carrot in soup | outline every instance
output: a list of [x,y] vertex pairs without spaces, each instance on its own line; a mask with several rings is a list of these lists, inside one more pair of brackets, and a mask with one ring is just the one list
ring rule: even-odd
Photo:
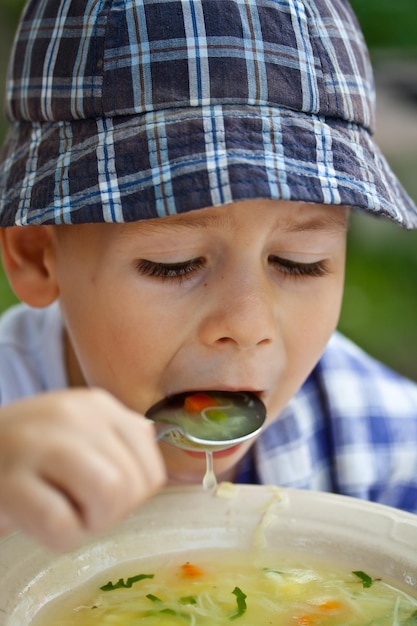
[[336,600],[328,600],[318,605],[318,608],[324,611],[329,612],[339,612],[343,607],[342,603],[340,601]]
[[183,577],[188,578],[200,578],[204,575],[204,571],[200,568],[199,567],[188,562],[187,562],[180,566],[182,567],[181,568]]
[[297,626],[312,626],[315,622],[314,617],[308,614],[306,614],[294,618]]
[[184,403],[184,409],[189,412],[196,413],[200,412],[206,408],[216,406],[217,404],[216,400],[206,394],[202,393],[198,393],[186,397]]

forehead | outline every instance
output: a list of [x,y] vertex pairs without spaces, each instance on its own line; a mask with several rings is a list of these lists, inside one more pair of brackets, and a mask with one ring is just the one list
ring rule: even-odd
[[[213,207],[189,212],[185,214],[143,221],[136,224],[142,232],[162,231],[182,229],[189,229],[220,228],[226,231],[239,227],[240,223],[252,221],[259,223],[264,218],[268,229],[272,223],[275,229],[290,233],[313,231],[338,231],[346,229],[350,210],[346,207],[270,200],[243,201],[234,203],[220,207]],[[129,225],[134,229],[135,225]]]
[[94,241],[104,241],[132,239],[136,237],[150,237],[154,235],[167,235],[180,232],[203,232],[207,230],[214,232],[219,229],[223,234],[232,233],[240,228],[254,225],[258,228],[264,226],[267,231],[291,235],[316,232],[331,233],[344,233],[347,229],[349,211],[347,207],[269,200],[242,201],[219,207],[212,207],[189,212],[179,215],[122,224],[107,223],[55,226],[60,240],[67,239],[80,242],[87,241],[89,246]]

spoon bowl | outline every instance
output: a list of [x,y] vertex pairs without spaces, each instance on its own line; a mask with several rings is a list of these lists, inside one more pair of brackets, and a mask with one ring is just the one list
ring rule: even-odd
[[215,451],[223,450],[239,444],[257,435],[264,425],[266,418],[266,409],[264,404],[255,394],[248,392],[204,391],[176,394],[157,403],[147,411],[146,416],[155,422],[157,433],[157,439],[186,450]]

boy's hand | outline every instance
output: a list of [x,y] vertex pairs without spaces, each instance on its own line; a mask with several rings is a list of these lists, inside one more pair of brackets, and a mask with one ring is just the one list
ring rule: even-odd
[[165,483],[165,472],[162,458],[154,441],[155,433],[151,422],[125,407],[107,392],[95,389],[79,389],[44,394],[8,405],[0,409],[0,534],[16,526],[53,549],[71,549],[78,543],[84,531],[103,531],[111,528],[123,519]]

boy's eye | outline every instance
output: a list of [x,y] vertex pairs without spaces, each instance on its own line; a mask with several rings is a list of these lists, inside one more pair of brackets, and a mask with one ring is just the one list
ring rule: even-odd
[[312,263],[305,263],[293,261],[288,259],[271,255],[269,258],[269,262],[275,266],[281,273],[296,277],[320,277],[329,273],[329,269],[327,263],[323,260]]
[[[182,262],[168,263],[162,263],[141,259],[136,262],[136,268],[142,275],[165,280],[181,280],[201,270],[205,267],[205,260],[202,256]],[[294,277],[320,277],[326,275],[329,271],[326,261],[319,261],[312,263],[306,263],[298,262],[272,255],[268,259],[282,274]]]
[[136,262],[136,269],[142,274],[151,277],[166,279],[181,279],[204,268],[205,262],[201,256],[197,258],[182,262],[168,263],[162,263],[150,261],[145,259],[141,259]]

